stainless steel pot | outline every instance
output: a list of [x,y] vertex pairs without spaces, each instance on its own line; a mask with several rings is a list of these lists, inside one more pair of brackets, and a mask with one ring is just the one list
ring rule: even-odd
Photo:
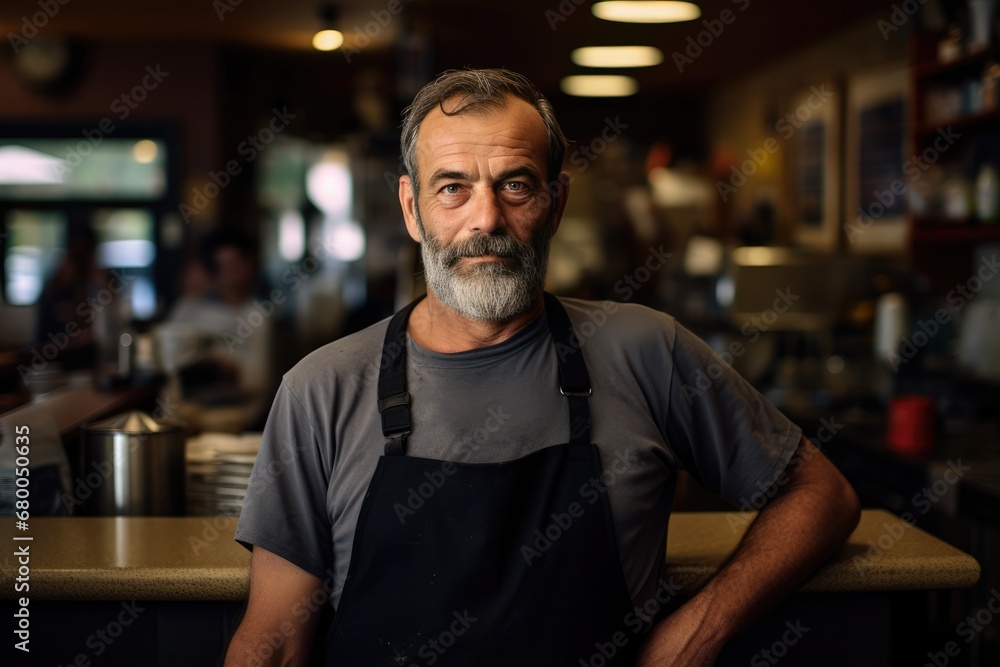
[[143,411],[133,410],[100,422],[87,425],[83,428],[81,454],[81,479],[85,488],[77,490],[81,501],[80,514],[95,516],[178,516],[184,514],[185,437],[181,428],[159,422]]

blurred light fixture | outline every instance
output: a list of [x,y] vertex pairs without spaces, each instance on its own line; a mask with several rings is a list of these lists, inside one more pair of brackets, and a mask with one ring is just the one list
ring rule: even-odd
[[305,222],[300,212],[293,209],[285,210],[280,216],[278,228],[278,243],[279,253],[282,259],[288,262],[294,262],[299,260],[303,257],[305,250]]
[[601,68],[647,67],[660,64],[665,59],[660,49],[649,46],[592,46],[579,48],[572,51],[570,56],[573,63],[584,67]]
[[339,30],[332,29],[318,31],[313,37],[312,44],[315,49],[321,51],[332,51],[337,49],[344,44],[344,36]]
[[366,249],[366,242],[364,232],[360,225],[355,220],[339,220],[326,225],[326,246],[330,251],[331,257],[346,262],[355,261],[363,257]]
[[332,51],[341,47],[344,42],[344,36],[342,32],[333,28],[338,15],[337,9],[333,5],[327,4],[320,7],[321,29],[312,37],[312,44],[315,49],[321,51]]
[[148,139],[143,139],[136,142],[133,146],[133,156],[136,161],[142,164],[147,164],[153,162],[157,155],[158,150],[155,142]]
[[561,81],[560,86],[563,92],[570,95],[584,97],[621,97],[635,94],[638,90],[638,83],[634,78],[620,75],[576,75],[564,77]]
[[680,22],[694,20],[702,16],[699,6],[691,2],[647,0],[613,0],[595,3],[592,8],[592,13],[597,17],[604,20],[633,23],[663,23]]
[[306,170],[306,190],[308,198],[313,204],[327,215],[342,218],[350,214],[353,200],[352,179],[346,151],[334,149],[325,152],[320,159]]
[[780,263],[780,254],[777,250],[770,247],[760,246],[743,246],[733,250],[732,255],[735,262],[744,266],[771,266]]

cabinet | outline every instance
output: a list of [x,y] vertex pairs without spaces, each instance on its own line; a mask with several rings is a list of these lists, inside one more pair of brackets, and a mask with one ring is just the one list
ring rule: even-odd
[[[1000,47],[993,46],[973,52],[966,51],[944,63],[938,56],[938,45],[945,36],[919,33],[911,38],[911,81],[912,101],[908,126],[908,159],[903,168],[910,178],[908,223],[911,255],[915,268],[929,279],[936,290],[944,293],[969,276],[974,264],[973,251],[979,243],[1000,242],[1000,219],[994,214],[992,222],[977,215],[977,182],[985,165],[992,165],[995,174],[1000,171],[1000,79],[988,83],[990,67],[1000,62]],[[1000,73],[999,64],[991,73]]]

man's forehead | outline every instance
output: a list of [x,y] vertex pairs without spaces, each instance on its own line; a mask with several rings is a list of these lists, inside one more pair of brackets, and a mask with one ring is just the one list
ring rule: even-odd
[[[433,160],[470,153],[485,155],[519,155],[543,160],[547,159],[548,139],[544,122],[536,108],[520,98],[509,98],[502,107],[482,107],[451,115],[445,114],[440,107],[435,107],[420,124],[415,148],[419,157]],[[452,98],[444,103],[443,108],[449,112],[461,104],[461,98]]]

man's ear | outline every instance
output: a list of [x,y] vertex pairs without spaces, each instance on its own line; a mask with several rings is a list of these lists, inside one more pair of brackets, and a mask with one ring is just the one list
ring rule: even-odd
[[571,180],[569,173],[565,171],[561,171],[558,176],[556,185],[552,194],[553,199],[552,203],[551,232],[554,235],[559,226],[568,200]]
[[416,219],[415,207],[416,203],[410,175],[403,175],[399,177],[398,194],[406,227],[409,234],[413,240],[419,243],[422,241]]

